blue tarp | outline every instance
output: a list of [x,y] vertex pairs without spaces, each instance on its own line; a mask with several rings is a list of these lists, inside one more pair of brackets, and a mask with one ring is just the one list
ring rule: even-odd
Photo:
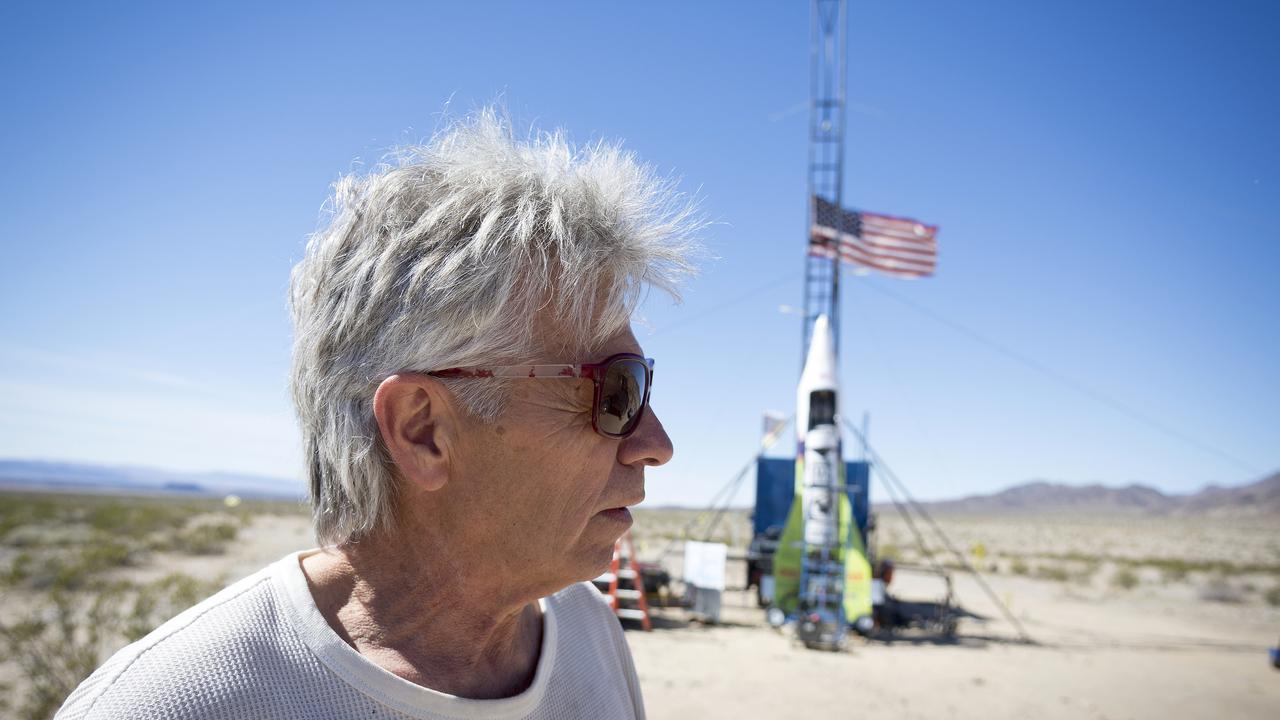
[[[762,458],[757,462],[756,501],[753,523],[755,535],[763,534],[771,527],[776,527],[779,534],[786,520],[794,496],[796,460],[787,458]],[[862,461],[846,461],[846,488],[865,547],[869,506],[869,463]]]

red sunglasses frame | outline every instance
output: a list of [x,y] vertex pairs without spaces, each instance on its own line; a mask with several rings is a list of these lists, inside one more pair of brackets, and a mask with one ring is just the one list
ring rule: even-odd
[[[570,364],[548,364],[501,366],[473,366],[449,368],[426,373],[432,376],[447,379],[514,378],[584,378],[593,380],[594,391],[592,411],[592,429],[602,436],[618,439],[629,437],[638,427],[648,407],[653,380],[654,359],[631,353],[617,353],[598,363]],[[645,369],[645,387],[640,408],[635,415],[630,428],[619,434],[606,432],[599,427],[598,418],[602,397],[603,381],[610,367],[621,360],[639,361]]]

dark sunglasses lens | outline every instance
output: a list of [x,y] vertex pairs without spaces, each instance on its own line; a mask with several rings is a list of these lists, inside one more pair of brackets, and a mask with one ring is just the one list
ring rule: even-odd
[[614,362],[608,367],[602,382],[600,401],[596,420],[598,429],[606,434],[618,436],[630,433],[641,419],[647,392],[647,367],[641,360],[623,359]]

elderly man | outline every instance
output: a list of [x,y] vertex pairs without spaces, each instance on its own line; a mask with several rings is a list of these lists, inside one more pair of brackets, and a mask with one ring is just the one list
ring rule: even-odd
[[686,259],[695,225],[670,188],[614,146],[599,144],[575,151],[557,134],[520,141],[488,110],[401,154],[397,164],[337,182],[330,224],[313,238],[292,276],[291,303],[296,332],[292,388],[300,422],[319,549],[292,554],[181,614],[112,658],[68,698],[59,718],[642,718],[643,704],[630,653],[617,621],[589,580],[607,568],[616,540],[632,524],[628,507],[644,499],[644,469],[670,460],[672,444],[648,403],[654,370],[630,329],[630,312],[646,284],[670,291],[690,267]]

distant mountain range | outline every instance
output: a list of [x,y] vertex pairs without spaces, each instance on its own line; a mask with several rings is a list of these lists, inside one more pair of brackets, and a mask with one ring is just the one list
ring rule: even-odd
[[1168,495],[1155,488],[1136,484],[1118,488],[1099,485],[1076,486],[1044,481],[1034,481],[1012,487],[993,494],[970,496],[955,500],[921,503],[928,509],[942,513],[963,514],[1008,514],[1013,515],[1071,513],[1171,515],[1196,514],[1240,514],[1257,515],[1280,514],[1280,471],[1253,483],[1234,487],[1210,486],[1195,493],[1183,495]]
[[[1025,483],[991,494],[967,496],[959,499],[921,503],[929,510],[948,514],[993,514],[1026,515],[1073,513],[1166,515],[1199,514],[1263,515],[1280,513],[1280,471],[1251,484],[1232,487],[1211,486],[1192,494],[1166,494],[1152,487],[1136,484],[1123,487],[1109,487],[1097,484],[1080,486],[1040,480]],[[81,463],[0,459],[0,488],[94,492],[130,492],[219,496],[234,494],[250,498],[298,499],[307,495],[302,481],[271,477],[226,473],[185,473],[142,467],[117,467]]]
[[204,496],[221,496],[233,494],[248,498],[295,499],[303,497],[306,491],[301,481],[270,477],[217,472],[205,473],[186,473],[142,467],[123,466],[119,467],[67,462],[0,459],[0,488],[19,489],[93,492],[122,492],[176,494]]

